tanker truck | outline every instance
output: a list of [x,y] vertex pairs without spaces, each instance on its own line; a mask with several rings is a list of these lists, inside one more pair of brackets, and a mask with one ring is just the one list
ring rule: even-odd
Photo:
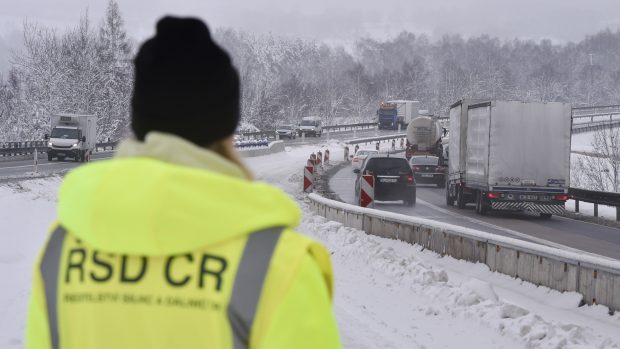
[[441,137],[442,133],[442,128],[438,121],[431,116],[419,116],[410,122],[406,130],[407,144],[405,155],[408,160],[415,155],[430,155],[439,157],[442,162],[443,160],[443,150]]

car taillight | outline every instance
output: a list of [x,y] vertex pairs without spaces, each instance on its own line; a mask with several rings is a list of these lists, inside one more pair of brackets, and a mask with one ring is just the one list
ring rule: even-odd
[[414,177],[411,175],[401,175],[401,179],[405,181],[409,185],[415,184],[414,181]]
[[554,199],[557,200],[562,201],[566,201],[570,199],[569,195],[565,194],[558,194],[554,196]]
[[499,193],[491,192],[490,191],[487,195],[488,198],[492,199],[496,199],[501,198],[502,195]]

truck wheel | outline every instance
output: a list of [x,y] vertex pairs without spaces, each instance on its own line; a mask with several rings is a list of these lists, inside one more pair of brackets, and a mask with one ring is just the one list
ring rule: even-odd
[[446,205],[449,206],[454,206],[454,196],[453,198],[450,194],[450,185],[446,186]]
[[545,213],[541,213],[539,214],[541,218],[546,219],[550,219],[552,216],[552,214]]
[[489,209],[488,205],[481,192],[479,190],[476,194],[476,213],[480,214],[481,215],[485,215],[488,213]]
[[460,209],[464,209],[466,204],[465,200],[463,196],[463,190],[461,186],[458,186],[457,190],[457,195],[456,199],[457,203],[457,207]]

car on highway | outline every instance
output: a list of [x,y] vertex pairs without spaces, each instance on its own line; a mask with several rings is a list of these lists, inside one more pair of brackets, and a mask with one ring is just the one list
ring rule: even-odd
[[281,125],[277,127],[276,132],[280,139],[285,138],[291,139],[295,139],[297,134],[297,129],[292,125],[287,125]]
[[444,188],[446,181],[446,168],[440,162],[440,158],[436,156],[418,155],[420,156],[412,156],[410,160],[410,165],[417,183],[422,184],[436,184],[437,187]]
[[365,159],[370,155],[374,154],[378,154],[378,151],[374,150],[358,150],[356,154],[352,157],[351,163],[354,171],[356,169],[360,169]]
[[374,195],[374,201],[398,201],[402,200],[405,205],[412,206],[416,204],[416,183],[410,166],[408,162],[404,157],[394,156],[390,156],[390,154],[371,154],[365,160],[361,168],[353,171],[357,174],[355,188],[356,202],[359,202],[359,198],[361,194],[361,185],[362,175],[373,175],[375,180]]

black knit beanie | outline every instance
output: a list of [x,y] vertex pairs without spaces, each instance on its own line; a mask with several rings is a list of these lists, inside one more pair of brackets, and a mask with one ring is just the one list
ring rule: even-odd
[[132,128],[138,140],[143,140],[149,131],[158,131],[170,133],[180,136],[200,146],[204,146],[233,134],[239,121],[239,77],[227,53],[212,40],[207,26],[200,19],[165,17],[157,22],[156,35],[142,45],[135,59],[135,79],[132,100]]

